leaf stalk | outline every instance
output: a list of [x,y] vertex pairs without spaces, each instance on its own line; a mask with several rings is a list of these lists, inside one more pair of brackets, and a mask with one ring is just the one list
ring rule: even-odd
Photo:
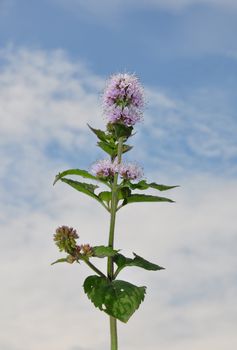
[[104,278],[107,278],[105,274],[101,271],[93,264],[87,259],[82,259],[91,269],[99,275]]

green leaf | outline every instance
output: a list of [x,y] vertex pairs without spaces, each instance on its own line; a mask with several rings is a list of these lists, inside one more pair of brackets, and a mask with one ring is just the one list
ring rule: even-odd
[[129,266],[133,266],[140,267],[144,269],[153,271],[162,270],[165,268],[150,262],[141,257],[134,253],[133,254],[135,257],[131,262],[129,265]]
[[90,194],[88,193],[89,191],[91,195],[92,194],[94,194],[95,189],[99,188],[98,187],[97,185],[85,183],[84,182],[80,182],[73,180],[65,178],[61,180],[73,187],[79,191],[83,192],[87,194]]
[[119,200],[124,199],[125,199],[131,195],[131,189],[130,191],[129,187],[122,187],[118,192],[118,198]]
[[158,190],[161,191],[165,191],[173,188],[180,187],[177,185],[173,186],[169,186],[155,183],[156,182],[148,183],[144,180],[142,180],[137,183],[132,183],[129,181],[126,182],[126,186],[128,186],[132,189],[134,189],[145,190],[149,188],[153,188]]
[[52,263],[50,264],[53,265],[59,263],[68,262],[68,259],[66,258],[63,258],[59,259],[55,261]]
[[155,196],[151,195],[137,194],[132,194],[124,200],[123,205],[130,204],[128,203],[143,202],[174,202],[173,200],[163,197]]
[[101,148],[101,149],[107,153],[112,157],[115,157],[117,154],[117,149],[115,148],[110,144],[106,142],[101,141],[96,144]]
[[99,129],[96,129],[92,127],[88,124],[87,124],[91,131],[102,141],[107,141],[108,136],[107,136],[105,132]]
[[102,182],[107,185],[108,185],[106,181],[91,174],[88,171],[79,169],[70,169],[65,171],[64,171],[55,176],[55,180],[53,184],[53,185],[59,180],[68,175],[76,175],[80,176],[84,178],[90,179]]
[[132,260],[133,259],[127,258],[123,255],[118,253],[118,254],[115,255],[113,259],[113,260],[118,267],[120,269],[121,269],[126,266],[126,264]]
[[142,180],[137,183],[131,183],[130,181],[126,181],[126,186],[127,186],[132,189],[134,189],[145,190],[149,188],[149,186],[146,182],[145,180]]
[[134,259],[128,258],[119,253],[114,256],[114,261],[118,267],[119,268],[119,272],[125,267],[130,266],[134,266],[142,268],[146,270],[156,271],[159,270],[163,270],[164,268],[156,264],[150,262],[141,257],[134,253],[132,254],[136,257]]
[[107,246],[96,246],[92,248],[93,250],[93,256],[96,257],[101,258],[108,257],[112,257],[116,255],[118,251],[119,250],[115,250],[111,247]]
[[156,189],[160,191],[164,191],[178,187],[180,186],[178,185],[169,186],[161,184],[157,184],[153,182],[148,184],[150,188],[152,188]]
[[99,187],[97,186],[92,184],[84,183],[80,182],[65,178],[62,178],[61,181],[66,183],[77,190],[78,191],[83,193],[93,198],[101,203],[103,203],[101,200],[94,192],[95,189]]
[[104,192],[100,192],[98,195],[99,198],[104,201],[108,202],[110,201],[112,197],[112,193],[108,191],[102,191]]
[[134,147],[129,145],[124,144],[122,150],[123,153],[125,153],[129,151]]
[[120,280],[116,280],[110,281],[102,277],[96,276],[90,276],[85,279],[84,285],[84,290],[88,297],[96,307],[108,314],[126,323],[133,314],[139,307],[145,296],[146,287],[138,287],[128,282]]
[[96,275],[93,275],[86,278],[83,285],[84,291],[87,295],[90,300],[92,301],[95,306],[100,308],[100,310],[102,310],[103,300],[104,300],[103,289],[105,287],[108,285],[108,280],[104,278],[100,277]]
[[129,127],[123,124],[121,124],[117,123],[119,124],[114,124],[114,128],[116,137],[118,138],[123,137],[127,138],[130,137],[132,132],[133,128],[132,126]]
[[[118,200],[126,199],[127,197],[131,195],[131,190],[127,187],[122,187],[118,192]],[[109,191],[103,191],[99,193],[98,196],[101,200],[108,202],[111,201],[112,197],[112,193]]]
[[[107,153],[112,157],[115,158],[117,155],[117,146],[113,143],[104,141],[100,141],[96,143],[101,149]],[[123,145],[122,152],[123,153],[125,153],[132,149],[133,147],[129,145]]]
[[113,123],[115,124],[109,124],[107,125],[108,131],[114,135],[117,140],[121,137],[124,137],[126,139],[130,137],[133,129],[133,128],[131,125],[130,127],[123,124],[117,123]]

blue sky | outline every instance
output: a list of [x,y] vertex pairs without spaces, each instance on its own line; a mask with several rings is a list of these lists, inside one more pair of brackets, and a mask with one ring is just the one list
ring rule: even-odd
[[137,133],[131,141],[135,148],[126,157],[141,164],[148,179],[169,184],[179,183],[181,187],[169,195],[177,201],[175,205],[137,205],[122,211],[118,218],[116,245],[129,255],[133,251],[167,267],[166,271],[156,275],[137,271],[128,271],[122,276],[139,285],[145,284],[149,287],[146,300],[139,311],[126,326],[119,324],[121,347],[125,350],[172,350],[232,350],[237,345],[235,333],[236,315],[236,253],[237,137],[236,95],[237,51],[237,3],[233,0],[148,0],[144,1],[126,0],[86,0],[52,0],[32,1],[0,0],[0,177],[1,181],[0,194],[1,255],[0,274],[4,285],[1,300],[0,327],[5,330],[0,336],[0,349],[5,350],[104,350],[107,346],[107,321],[105,316],[95,311],[83,294],[81,286],[88,271],[83,266],[57,266],[51,269],[50,262],[59,256],[52,242],[52,234],[57,226],[65,224],[78,228],[82,241],[100,245],[107,242],[108,216],[94,203],[60,184],[53,188],[52,183],[55,174],[66,168],[77,167],[88,169],[94,161],[103,156],[86,124],[103,128],[105,121],[102,114],[100,97],[107,77],[114,72],[135,72],[144,85],[147,103],[144,114],[144,121],[137,126]]
[[[232,8],[227,2],[222,6],[210,6],[207,1],[186,1],[195,4],[172,8],[159,6],[141,1],[134,5],[133,1],[117,1],[113,2],[101,1],[99,6],[96,1],[82,1],[44,0],[40,2],[23,0],[19,2],[12,0],[6,1],[2,0],[1,28],[0,41],[3,46],[10,42],[16,45],[23,45],[45,49],[63,48],[67,51],[71,58],[83,60],[94,71],[106,76],[111,72],[125,69],[138,72],[144,82],[148,84],[159,85],[175,92],[187,92],[191,88],[198,88],[204,84],[210,87],[215,87],[219,85],[231,88],[236,84],[233,75],[237,72],[235,63],[237,46],[235,39],[235,34],[237,29],[236,18],[236,5]],[[166,3],[158,0],[157,3]]]

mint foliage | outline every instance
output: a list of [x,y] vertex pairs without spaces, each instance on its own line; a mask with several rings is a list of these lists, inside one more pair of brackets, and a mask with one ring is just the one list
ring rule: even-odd
[[107,202],[111,201],[112,196],[111,192],[107,191],[103,191],[99,193],[98,196],[101,200]]
[[[118,153],[117,146],[115,143],[111,142],[110,143],[102,141],[98,141],[97,144],[101,149],[111,156],[112,159],[115,159]],[[133,148],[132,146],[124,144],[122,148],[122,153],[125,153],[129,151]]]
[[174,188],[179,187],[179,185],[169,186],[161,184],[157,184],[153,182],[148,184],[147,185],[151,188],[156,189],[160,191],[166,191]]
[[147,183],[146,180],[142,180],[137,183],[132,183],[129,181],[126,182],[126,187],[127,185],[130,189],[135,190],[133,189],[145,190],[149,188],[152,188],[160,191],[164,191],[178,187],[180,187],[177,185],[169,186],[161,184],[158,184],[154,182],[150,183]]
[[101,141],[100,140],[97,144],[99,147],[113,158],[115,158],[117,154],[117,146],[116,148],[115,144],[111,144],[107,142]]
[[78,191],[83,193],[99,201],[100,201],[99,197],[94,193],[95,189],[99,187],[98,186],[91,184],[79,182],[71,179],[63,178],[62,177],[61,181],[66,183]]
[[68,259],[66,258],[63,258],[59,259],[55,261],[52,263],[50,264],[53,265],[59,263],[68,262]]
[[124,144],[122,148],[122,153],[125,153],[129,151],[134,147],[126,144]]
[[101,258],[108,257],[112,257],[116,255],[118,251],[119,250],[115,250],[111,247],[107,246],[100,245],[102,246],[94,246],[92,249],[93,255],[91,256]]
[[118,198],[119,200],[124,199],[125,199],[131,195],[131,190],[127,187],[122,187],[118,192]]
[[108,131],[113,135],[114,135],[117,140],[122,137],[124,138],[124,142],[125,141],[132,135],[133,127],[131,126],[126,126],[126,125],[121,123],[117,123],[111,124],[109,123],[107,126]]
[[174,201],[168,198],[164,197],[149,195],[134,193],[136,194],[132,194],[125,198],[124,203],[123,201],[123,206],[130,203],[141,202],[168,202],[173,203]]
[[119,253],[114,256],[113,260],[118,267],[118,269],[116,273],[116,275],[124,268],[126,267],[133,266],[142,268],[146,270],[155,271],[162,270],[165,268],[163,267],[158,265],[150,262],[147,260],[134,253],[133,252],[134,257],[133,259],[125,257],[125,256]]
[[84,178],[93,180],[102,182],[103,184],[108,185],[107,181],[106,181],[91,174],[88,171],[79,169],[69,169],[67,170],[62,172],[57,175],[56,176],[53,185],[60,180],[63,180],[64,177],[68,175],[77,175]]
[[102,141],[107,141],[108,139],[108,135],[106,134],[107,133],[99,129],[96,129],[92,127],[88,124],[87,124],[91,131]]
[[128,321],[133,314],[139,307],[145,296],[146,286],[138,287],[128,282],[120,280],[116,280],[110,281],[108,279],[94,275],[86,278],[84,282],[84,290],[88,297],[96,307],[108,314],[125,323]]
[[[99,147],[105,152],[110,155],[112,159],[115,159],[118,153],[117,144],[117,139],[120,137],[117,135],[121,135],[126,138],[127,138],[131,135],[132,127],[129,127],[121,125],[111,126],[107,132],[107,133],[99,129],[95,129],[89,125],[88,126],[93,133],[98,137],[99,141],[97,142],[97,146]],[[122,153],[125,153],[131,150],[133,147],[129,145],[123,144],[122,151]]]

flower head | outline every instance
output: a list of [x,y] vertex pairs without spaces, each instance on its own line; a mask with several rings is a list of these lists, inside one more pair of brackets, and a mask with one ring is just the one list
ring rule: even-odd
[[107,159],[104,160],[100,160],[94,164],[93,165],[91,169],[92,173],[97,176],[100,177],[109,178],[107,177],[112,177],[117,173],[119,174],[121,178],[131,180],[135,180],[140,179],[143,175],[143,169],[136,164],[132,163],[118,163],[116,158],[114,162],[112,162]]
[[118,74],[112,75],[108,82],[104,92],[103,98],[103,102],[104,112],[107,117],[109,123],[113,123],[120,122],[128,126],[133,126],[134,124],[142,119],[142,114],[141,110],[144,105],[144,97],[143,88],[140,83],[138,79],[135,75],[128,74]]
[[105,177],[105,178],[114,176],[114,175],[117,171],[117,164],[116,162],[112,163],[109,159],[104,159],[106,160],[100,160],[92,165],[91,170],[94,175],[100,177]]
[[75,250],[76,246],[76,239],[80,237],[78,235],[76,231],[76,230],[71,227],[65,226],[61,226],[56,229],[56,232],[54,236],[54,240],[59,248],[60,251],[64,251],[70,254]]
[[132,163],[122,163],[119,167],[119,173],[122,178],[130,180],[136,180],[142,178],[143,174],[143,170],[137,165]]
[[81,251],[82,249],[83,255],[90,257],[91,255],[92,257],[93,252],[92,248],[89,244],[85,244],[81,246]]
[[126,107],[118,106],[114,106],[108,110],[108,119],[111,124],[113,124],[117,122],[121,122],[127,126],[132,126],[137,122],[141,120],[142,116],[140,111],[132,106],[124,106]]

